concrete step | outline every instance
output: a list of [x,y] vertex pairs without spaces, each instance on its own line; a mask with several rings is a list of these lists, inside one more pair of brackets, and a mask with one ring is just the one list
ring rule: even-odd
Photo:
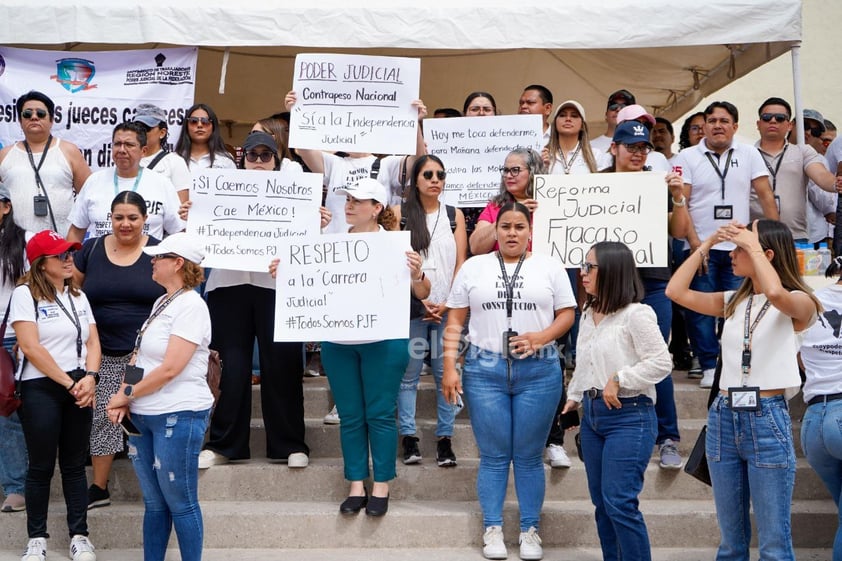
[[[257,549],[309,549],[317,542],[320,547],[329,549],[362,548],[427,548],[442,544],[477,547],[481,543],[482,523],[478,505],[472,502],[395,500],[390,503],[389,513],[381,518],[373,519],[362,514],[348,517],[339,515],[337,501],[286,502],[270,501],[203,501],[202,507],[205,524],[205,546],[209,548],[238,548],[245,544]],[[640,502],[653,547],[686,548],[714,548],[718,542],[718,530],[713,504],[708,500],[668,501],[649,500]],[[588,500],[545,501],[542,517],[541,537],[547,547],[593,547],[598,541],[593,520],[593,507]],[[88,518],[92,541],[100,548],[140,548],[143,508],[138,504],[119,504],[91,511]],[[831,501],[794,501],[792,509],[793,542],[796,547],[831,547],[837,524],[837,509]],[[24,544],[25,517],[21,515],[0,516],[0,544]],[[59,552],[67,546],[67,538],[62,529],[65,517],[63,505],[53,503],[50,512],[53,548]],[[507,501],[504,512],[504,530],[507,542],[517,543],[517,503]]]
[[[359,561],[363,559],[370,561],[426,561],[435,560],[458,561],[478,561],[482,557],[478,546],[454,548],[397,548],[333,549],[244,549],[240,548],[224,549],[203,549],[203,561],[224,561],[239,560],[260,561],[277,561],[281,559],[294,559],[298,561]],[[652,561],[709,561],[715,557],[716,548],[652,548]],[[601,549],[578,547],[572,548],[544,547],[544,559],[563,559],[567,561],[602,561]],[[143,553],[141,549],[103,549],[98,547],[96,552],[100,560],[115,561],[135,561],[142,559]],[[829,561],[833,552],[828,549],[795,549],[795,556],[800,561]],[[54,543],[49,543],[48,548],[48,558],[52,561],[69,561],[65,548],[53,550]],[[20,561],[20,550],[0,550],[0,561]],[[172,544],[164,561],[181,561],[176,546]],[[513,542],[508,545],[510,560],[517,557],[517,545]],[[756,548],[751,551],[751,559],[756,560],[760,556]]]
[[[199,473],[201,501],[302,501],[319,500],[341,502],[347,493],[347,483],[344,478],[342,458],[314,458],[307,469],[291,469],[284,465],[255,460],[216,466]],[[456,468],[440,468],[431,460],[412,466],[397,465],[397,477],[391,484],[391,496],[398,500],[432,500],[444,496],[450,501],[476,501],[476,480],[479,461],[475,459],[462,459]],[[662,470],[654,458],[647,469],[641,500],[712,500],[711,489],[680,470]],[[584,464],[574,458],[570,469],[553,469],[545,464],[546,500],[589,500]],[[131,462],[119,459],[114,465],[109,486],[112,500],[116,502],[137,502],[141,500],[141,493]],[[794,499],[831,499],[829,494],[819,478],[804,459],[798,459]],[[57,503],[63,502],[59,474],[52,481],[52,500]],[[514,479],[510,472],[508,498],[515,500]]]

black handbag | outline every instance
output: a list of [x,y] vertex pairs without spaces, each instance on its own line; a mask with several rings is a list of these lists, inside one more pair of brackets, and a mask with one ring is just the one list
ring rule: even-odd
[[[711,482],[706,455],[705,445],[706,437],[706,424],[702,429],[686,462],[684,467],[684,471],[706,485],[711,486]],[[707,405],[708,410],[719,392],[719,384],[722,368],[721,351],[716,364],[713,383],[709,395]]]

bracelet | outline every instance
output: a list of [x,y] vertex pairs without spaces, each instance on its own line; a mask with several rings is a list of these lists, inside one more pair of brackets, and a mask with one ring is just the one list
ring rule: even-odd
[[672,197],[672,202],[673,206],[682,207],[686,206],[686,197],[682,196],[681,200],[677,201],[673,198]]
[[77,381],[75,380],[73,380],[73,383],[66,389],[68,392],[72,391],[73,388],[77,385]]
[[420,278],[418,279],[412,279],[412,282],[417,282],[415,283],[422,282],[426,279],[426,276],[424,272],[422,270],[422,274]]
[[703,262],[707,261],[708,259],[708,254],[704,252],[700,247],[697,251],[699,255],[700,255]]

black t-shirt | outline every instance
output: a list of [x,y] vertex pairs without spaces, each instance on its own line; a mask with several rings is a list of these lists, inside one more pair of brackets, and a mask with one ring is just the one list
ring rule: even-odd
[[[134,346],[137,331],[150,314],[155,300],[165,293],[165,289],[152,280],[152,267],[151,258],[143,252],[134,264],[127,266],[117,266],[107,258],[104,237],[87,240],[74,258],[75,267],[86,276],[82,288],[90,303],[96,322],[103,353],[110,355],[123,355],[131,352]],[[160,241],[150,236],[147,245],[157,245]]]

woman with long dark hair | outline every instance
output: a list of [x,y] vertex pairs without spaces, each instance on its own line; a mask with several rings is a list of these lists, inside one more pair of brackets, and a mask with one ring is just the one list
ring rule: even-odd
[[166,112],[156,105],[145,103],[137,107],[133,121],[142,124],[146,129],[146,149],[145,154],[140,161],[140,165],[147,169],[152,169],[168,178],[175,188],[182,203],[188,200],[191,183],[191,176],[186,163],[178,154],[170,151],[168,141],[168,120]]
[[221,136],[219,129],[219,120],[211,107],[203,103],[197,103],[190,107],[187,111],[178,141],[175,148],[175,152],[182,157],[189,168],[197,167],[202,168],[223,168],[232,169],[236,168],[233,159],[227,150]]
[[415,419],[417,387],[425,356],[429,350],[432,371],[437,388],[437,464],[441,467],[456,466],[456,458],[451,445],[455,412],[453,405],[447,402],[442,393],[441,384],[443,372],[443,329],[446,322],[446,301],[454,275],[467,257],[467,241],[464,218],[460,210],[444,204],[440,199],[444,190],[446,174],[443,162],[435,155],[419,156],[412,169],[409,187],[404,204],[393,207],[402,229],[410,231],[412,248],[423,257],[422,269],[431,282],[430,294],[424,301],[413,297],[410,318],[410,361],[403,378],[398,396],[399,433],[402,438],[404,464],[413,464],[421,461]]

